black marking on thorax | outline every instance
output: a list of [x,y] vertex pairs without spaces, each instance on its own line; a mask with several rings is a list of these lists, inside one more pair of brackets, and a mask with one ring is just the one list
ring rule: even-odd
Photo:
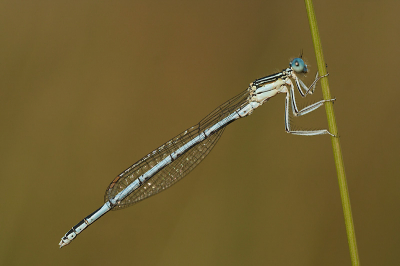
[[267,83],[270,83],[275,81],[279,79],[286,79],[289,74],[290,76],[291,69],[289,68],[287,69],[285,69],[278,73],[272,74],[268,76],[258,79],[257,79],[253,82],[253,86],[260,87]]

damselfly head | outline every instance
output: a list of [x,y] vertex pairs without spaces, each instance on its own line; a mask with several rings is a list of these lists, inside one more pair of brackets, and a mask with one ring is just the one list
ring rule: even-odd
[[308,71],[307,66],[304,61],[300,58],[294,58],[290,63],[290,68],[294,70],[297,73],[307,73]]

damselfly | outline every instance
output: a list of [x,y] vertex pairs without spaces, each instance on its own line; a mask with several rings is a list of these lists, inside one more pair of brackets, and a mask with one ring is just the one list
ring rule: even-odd
[[286,94],[285,107],[285,131],[292,134],[309,136],[327,134],[335,136],[327,130],[297,131],[292,131],[290,127],[289,113],[290,105],[294,116],[300,116],[316,110],[326,102],[334,101],[336,99],[321,100],[298,111],[294,90],[294,83],[303,98],[314,92],[316,84],[321,77],[317,73],[314,81],[309,88],[295,75],[309,72],[307,66],[301,58],[295,58],[290,62],[289,67],[277,73],[255,80],[247,89],[218,107],[196,125],[184,131],[144,157],[117,176],[108,187],[105,194],[104,205],[81,221],[65,234],[59,244],[60,248],[70,243],[75,237],[96,220],[109,211],[122,209],[160,192],[174,184],[181,179],[197,166],[207,155],[215,145],[221,136],[226,126],[236,120],[250,115],[253,111],[271,98],[280,93]]

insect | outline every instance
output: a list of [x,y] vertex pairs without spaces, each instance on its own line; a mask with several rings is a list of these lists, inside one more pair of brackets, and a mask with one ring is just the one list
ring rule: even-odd
[[304,115],[315,110],[327,102],[331,102],[336,99],[321,100],[298,111],[294,91],[295,85],[302,97],[312,94],[318,81],[325,76],[319,77],[317,72],[314,82],[308,88],[296,75],[308,72],[307,66],[301,58],[295,58],[290,62],[289,67],[277,73],[255,80],[247,89],[218,107],[196,125],[192,126],[147,155],[128,168],[115,178],[108,187],[105,193],[104,205],[78,223],[62,237],[59,244],[60,248],[69,244],[79,234],[91,224],[110,210],[119,210],[160,192],[174,184],[185,176],[199,164],[208,154],[218,141],[227,125],[241,118],[249,116],[256,109],[271,98],[281,93],[286,94],[285,103],[285,131],[292,134],[310,136],[327,134],[336,137],[326,129],[307,131],[292,131],[290,127],[289,114],[290,104],[295,117]]

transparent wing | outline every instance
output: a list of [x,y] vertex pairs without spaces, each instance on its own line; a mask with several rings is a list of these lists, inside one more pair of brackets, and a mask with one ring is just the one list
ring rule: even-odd
[[[196,125],[186,130],[144,157],[115,178],[108,187],[105,194],[105,201],[112,199],[120,192],[138,178],[167,157],[172,153],[187,143],[203,131],[226,117],[233,112],[241,108],[247,103],[248,91],[246,90],[223,104],[217,108]],[[170,164],[155,174],[113,208],[113,210],[118,210],[129,206],[135,203],[162,191],[179,181],[198,165],[209,153],[218,141],[225,128],[222,128],[201,142],[194,146]]]

